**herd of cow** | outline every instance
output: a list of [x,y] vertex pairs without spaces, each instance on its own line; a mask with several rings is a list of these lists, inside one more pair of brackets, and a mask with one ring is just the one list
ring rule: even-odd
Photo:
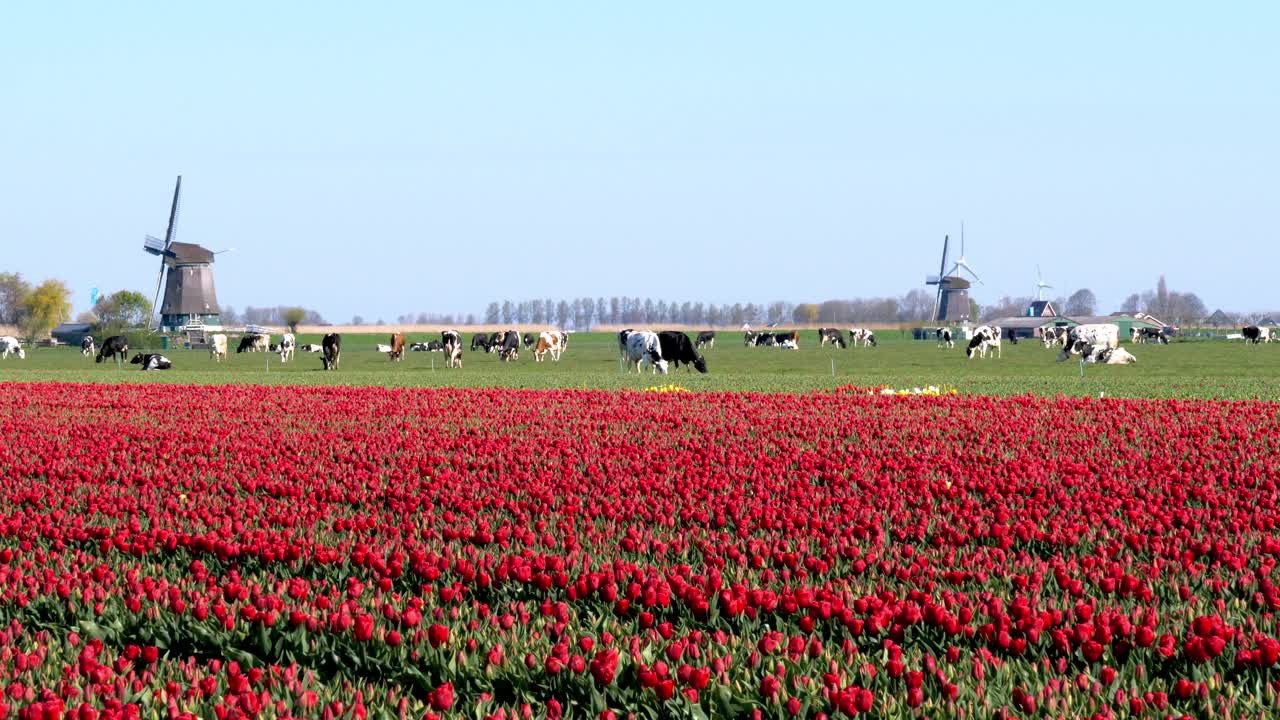
[[[627,329],[618,334],[620,358],[630,370],[667,373],[672,365],[678,369],[681,363],[706,374],[706,360],[697,350],[714,349],[715,331],[701,331],[691,343],[689,336],[679,331],[650,332]],[[1086,363],[1111,364],[1133,364],[1138,359],[1120,347],[1119,326],[1111,323],[1045,328],[1040,338],[1045,348],[1059,347],[1059,363],[1077,355]],[[555,362],[568,347],[569,332],[553,331],[523,334],[513,330],[472,335],[470,350],[496,354],[503,362],[517,361],[521,348],[531,350],[536,363],[548,357]],[[269,334],[247,333],[240,337],[236,352],[278,352],[282,363],[290,362],[296,351],[320,354],[324,370],[338,369],[341,350],[341,336],[335,332],[324,336],[321,343],[297,346],[293,333],[283,333],[279,343],[271,343]],[[457,330],[445,330],[439,339],[409,344],[403,332],[391,336],[389,344],[377,344],[375,349],[397,363],[406,351],[443,352],[448,368],[462,367],[462,336]],[[986,358],[989,352],[1001,358],[1003,341],[1019,342],[1014,333],[993,325],[982,325],[971,331],[965,351],[968,358]],[[854,327],[845,332],[836,328],[818,328],[820,346],[847,347],[877,347],[874,331]],[[95,356],[98,364],[109,358],[121,365],[128,357],[128,339],[122,335],[108,337],[98,349],[92,336],[85,336],[80,345],[84,357]],[[792,331],[745,331],[745,346],[799,349],[800,332]],[[138,353],[128,361],[145,371],[170,369],[173,363],[161,353]],[[1169,344],[1168,334],[1155,328],[1132,328],[1129,342]],[[1271,343],[1274,337],[1270,327],[1246,326],[1239,336],[1248,344]],[[209,354],[217,363],[227,358],[228,335],[215,334],[208,337]],[[0,336],[0,360],[14,355],[23,360],[26,352],[14,336]],[[954,348],[956,329],[942,327],[933,330],[940,348]]]

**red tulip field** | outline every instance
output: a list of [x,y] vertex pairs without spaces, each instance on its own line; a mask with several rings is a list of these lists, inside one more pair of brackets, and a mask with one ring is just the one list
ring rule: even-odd
[[6,383],[0,407],[0,718],[431,717],[505,718],[826,717],[830,718],[1269,717],[1277,708],[1280,589],[1273,579],[1280,552],[1280,406],[1263,402],[889,395],[854,388],[805,394]]

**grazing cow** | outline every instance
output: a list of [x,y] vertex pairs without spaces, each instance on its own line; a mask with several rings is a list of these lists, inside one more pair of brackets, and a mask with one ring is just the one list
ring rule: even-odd
[[824,346],[829,342],[841,348],[847,347],[842,331],[836,328],[818,328],[820,342],[820,346]]
[[1148,342],[1153,342],[1159,344],[1168,344],[1168,338],[1162,330],[1157,328],[1149,328],[1133,326],[1131,329],[1131,343],[1136,344],[1145,344]]
[[491,335],[484,333],[475,333],[471,339],[470,350],[474,352],[479,349],[489,353],[491,345],[490,340]]
[[849,333],[850,343],[853,347],[857,347],[860,341],[865,347],[876,347],[877,345],[874,332],[868,329],[858,328],[850,328]]
[[633,331],[627,330],[624,338],[619,339],[625,343],[628,374],[633,364],[638,374],[642,372],[641,365],[645,364],[649,365],[651,373],[656,372],[666,375],[668,371],[668,363],[662,356],[660,340],[658,334],[647,331]]
[[800,337],[798,331],[781,331],[783,332],[764,333],[760,333],[756,340],[756,345],[780,346],[786,349],[799,349],[799,343]]
[[322,365],[324,370],[336,370],[339,366],[341,347],[341,335],[337,333],[330,333],[325,335],[322,341]]
[[214,334],[209,337],[209,350],[211,358],[216,362],[220,362],[227,358],[228,339],[225,334]]
[[697,336],[695,343],[695,348],[700,349],[704,348],[710,350],[714,348],[715,335],[715,331],[701,331]]
[[268,335],[252,334],[247,334],[242,336],[236,352],[239,354],[245,352],[269,351],[270,344]]
[[747,330],[744,333],[744,346],[749,347],[761,345],[760,339],[762,334]]
[[397,333],[391,336],[391,348],[389,352],[389,357],[391,361],[400,361],[403,355],[406,342],[405,334],[401,333]]
[[1119,326],[1113,323],[1100,323],[1080,325],[1069,329],[1066,341],[1058,356],[1058,362],[1066,361],[1072,354],[1081,354],[1081,348],[1103,346],[1113,349],[1119,347]]
[[506,362],[518,360],[521,341],[519,333],[514,330],[507,330],[503,335],[498,351],[500,360]]
[[562,350],[561,339],[561,333],[557,332],[541,332],[534,351],[535,362],[542,362],[544,357],[549,353],[554,361],[558,361]]
[[971,359],[977,355],[985,360],[988,349],[995,349],[998,358],[1003,356],[1001,343],[1002,333],[1001,327],[984,325],[976,328],[966,349],[966,356]]
[[142,371],[157,370],[166,370],[172,368],[172,363],[165,356],[158,354],[144,354],[138,353],[130,361],[131,364],[140,364]]
[[1068,338],[1070,328],[1063,326],[1047,327],[1042,330],[1041,338],[1045,349],[1049,349],[1056,345],[1060,345],[1065,346]]
[[108,337],[103,343],[97,354],[95,362],[100,363],[107,357],[111,357],[119,362],[123,362],[127,359],[128,347],[127,337],[120,335]]
[[454,330],[447,330],[441,332],[441,340],[446,358],[446,367],[453,368],[462,368],[462,343],[460,334]]
[[936,335],[938,342],[938,347],[943,348],[950,349],[954,348],[954,341],[951,329],[949,328],[938,328],[936,331]]
[[663,359],[674,364],[674,369],[678,370],[681,364],[690,365],[699,372],[704,374],[708,372],[705,360],[696,350],[685,333],[676,331],[664,331],[658,333],[661,355]]
[[95,346],[94,339],[90,334],[82,338],[80,345],[82,357],[88,357],[95,354],[96,351]]
[[618,338],[620,357],[625,359],[629,356],[628,343],[629,336],[636,331],[629,328],[618,332]]
[[282,363],[286,363],[295,356],[296,341],[295,336],[291,333],[283,333],[278,351]]
[[10,354],[16,354],[19,359],[25,359],[25,353],[18,340],[12,336],[4,336],[0,338],[0,358],[7,359]]
[[323,346],[319,344],[306,344],[297,349],[301,351],[307,353],[318,353],[323,351]]
[[524,345],[526,349],[532,349],[536,344],[538,336],[532,333],[525,333],[522,339]]
[[1242,334],[1247,344],[1269,343],[1272,341],[1271,328],[1252,325],[1242,328]]

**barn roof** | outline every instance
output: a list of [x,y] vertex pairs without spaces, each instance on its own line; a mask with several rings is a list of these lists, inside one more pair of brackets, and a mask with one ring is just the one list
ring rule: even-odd
[[983,324],[997,325],[1002,328],[1031,329],[1054,326],[1060,323],[1072,324],[1072,319],[1058,316],[1036,317],[1025,317],[1020,316],[992,319]]
[[1071,319],[1080,324],[1111,324],[1146,327],[1157,329],[1164,327],[1163,323],[1148,315],[1121,313],[1116,313],[1108,316],[1073,316]]

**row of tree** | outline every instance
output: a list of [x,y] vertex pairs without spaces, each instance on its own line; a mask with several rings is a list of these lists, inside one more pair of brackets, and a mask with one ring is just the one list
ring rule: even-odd
[[601,325],[649,324],[664,323],[713,327],[737,327],[743,324],[764,325],[779,323],[890,323],[927,321],[934,309],[934,293],[914,288],[901,297],[862,298],[797,304],[785,301],[776,301],[768,304],[746,303],[722,304],[620,296],[595,298],[511,300],[490,302],[484,314],[484,324],[547,324],[582,330]]
[[220,311],[221,322],[225,327],[244,324],[263,325],[286,325],[295,329],[299,324],[314,325],[323,325],[326,321],[318,311],[296,306],[257,307],[247,306],[241,314],[231,306],[221,306]]
[[[829,300],[818,303],[795,303],[780,301],[764,304],[749,303],[721,304],[633,297],[554,299],[490,302],[484,315],[485,324],[549,324],[583,330],[599,325],[656,324],[664,323],[713,327],[738,327],[745,323],[760,325],[792,322],[801,324],[846,323],[885,324],[930,322],[935,308],[935,292],[923,289],[913,289],[900,296]],[[1174,324],[1195,325],[1207,316],[1206,307],[1195,293],[1169,291],[1162,275],[1155,289],[1132,294],[1119,309],[1125,312],[1144,312]],[[1030,296],[1006,296],[979,310],[974,302],[975,315],[983,320],[1024,316],[1035,298]],[[1098,301],[1092,289],[1083,288],[1066,297],[1055,298],[1052,302],[1059,313],[1070,316],[1092,316],[1098,313]]]

